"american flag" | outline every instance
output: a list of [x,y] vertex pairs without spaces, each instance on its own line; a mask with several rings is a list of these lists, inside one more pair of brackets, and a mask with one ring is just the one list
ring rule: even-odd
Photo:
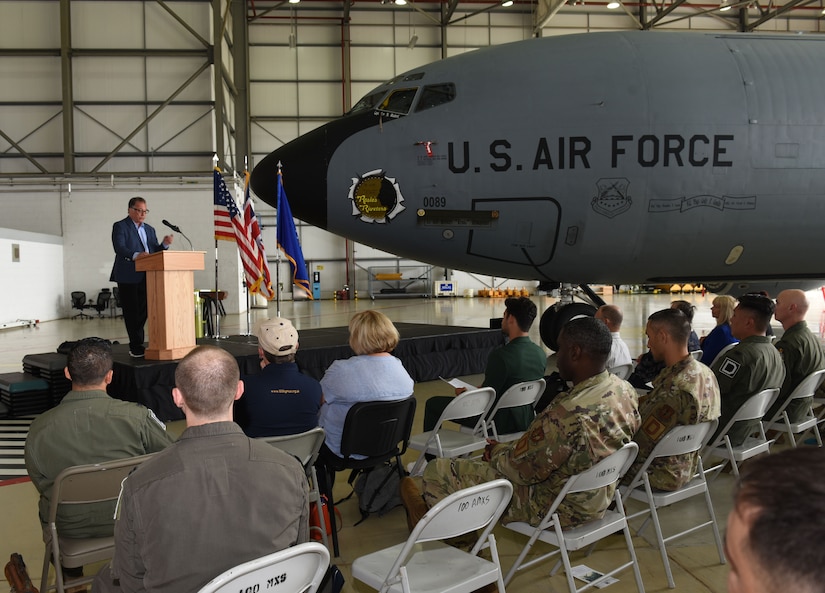
[[270,272],[265,253],[260,226],[254,210],[249,187],[250,173],[245,171],[244,221],[249,236],[256,246],[258,253],[258,261],[255,270],[251,277],[247,269],[247,280],[250,292],[260,294],[267,300],[272,300],[275,296],[272,286]]
[[233,197],[228,190],[219,169],[216,167],[213,174],[214,184],[214,212],[215,238],[221,240],[232,240],[237,243],[241,259],[247,280],[250,287],[260,274],[259,262],[261,257],[257,244],[251,237],[243,216],[237,206]]

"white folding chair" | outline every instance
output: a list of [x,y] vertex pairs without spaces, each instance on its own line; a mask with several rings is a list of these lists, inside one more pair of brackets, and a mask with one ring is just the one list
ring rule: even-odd
[[626,363],[628,364],[621,365],[608,369],[610,373],[615,375],[619,378],[625,380],[629,378],[632,373],[634,368],[632,363]]
[[[495,401],[495,390],[488,387],[466,391],[453,398],[445,408],[433,430],[411,436],[408,447],[421,452],[410,473],[416,475],[420,474],[426,464],[426,454],[450,458],[467,455],[486,446],[488,435],[485,418]],[[460,430],[447,427],[445,423],[449,421],[477,417],[478,419],[471,433],[465,433]]]
[[327,527],[324,517],[323,508],[315,465],[319,451],[325,440],[325,432],[323,428],[317,427],[305,432],[291,435],[264,437],[260,438],[273,446],[283,450],[297,458],[304,468],[310,488],[309,495],[309,502],[315,502],[320,526],[314,526],[310,528],[320,531],[320,535],[324,545],[328,546]]
[[739,445],[732,444],[728,433],[735,424],[740,421],[761,420],[778,395],[779,389],[775,388],[761,391],[748,398],[719,434],[714,441],[705,447],[702,452],[702,456],[707,460],[710,456],[723,458],[724,462],[713,468],[709,468],[706,472],[716,471],[716,477],[730,461],[735,476],[739,476],[738,464],[761,453],[770,453],[770,446],[775,441],[766,439],[764,428],[761,422],[758,423],[758,435],[752,433]]
[[[589,588],[627,568],[632,566],[639,593],[645,592],[622,500],[617,489],[614,493],[615,509],[606,511],[603,517],[572,528],[562,529],[557,510],[567,494],[598,489],[617,483],[630,468],[638,452],[638,445],[632,441],[585,471],[570,477],[539,525],[535,527],[525,522],[510,522],[505,527],[527,536],[529,540],[506,576],[505,583],[509,584],[516,572],[528,568],[557,554],[562,556],[551,572],[552,576],[563,563],[570,593],[577,593]],[[580,588],[576,588],[568,553],[588,546],[618,531],[623,531],[630,561],[615,568],[598,579]],[[540,555],[527,562],[523,562],[537,540],[550,544],[558,549]]]
[[701,359],[703,354],[703,350],[699,349],[699,350],[690,351],[689,354],[695,359],[693,360],[700,361]]
[[524,431],[511,433],[499,434],[495,422],[495,415],[502,409],[512,408],[529,405],[534,407],[544,392],[546,385],[545,379],[541,379],[517,383],[506,390],[488,413],[486,417],[488,435],[493,439],[500,442],[509,442],[518,440]]
[[728,344],[721,349],[709,366],[713,366],[717,361],[731,349],[738,345],[738,342],[733,342]]
[[[825,368],[810,374],[794,389],[776,413],[773,418],[763,424],[766,430],[776,430],[787,434],[790,443],[794,449],[797,445],[794,435],[800,434],[812,429],[818,445],[822,447],[822,440],[818,425],[818,419],[814,414],[812,409],[813,403],[813,396],[825,378]],[[795,401],[801,402],[805,397],[810,400],[803,416],[799,421],[791,422],[786,409]]]
[[[669,588],[675,588],[674,582],[665,544],[668,542],[708,526],[712,527],[721,564],[725,563],[723,548],[701,458],[697,456],[698,469],[692,480],[676,491],[654,490],[650,484],[648,468],[655,459],[697,452],[704,446],[705,442],[715,431],[718,424],[716,420],[695,425],[677,426],[671,429],[654,448],[627,488],[621,487],[623,501],[634,499],[646,503],[649,508],[628,516],[629,521],[643,515],[650,514],[636,533],[640,536],[652,519],[656,533],[658,546],[667,576]],[[664,538],[657,509],[666,507],[699,494],[704,494],[709,520]]]
[[238,591],[261,592],[273,589],[279,593],[315,593],[319,588],[329,565],[330,558],[328,549],[322,544],[308,541],[239,565],[224,572],[202,587],[198,593],[237,593]]
[[[352,574],[354,578],[383,593],[470,593],[493,582],[497,584],[499,593],[506,593],[495,538],[492,531],[510,501],[513,489],[510,481],[499,479],[457,491],[438,502],[421,519],[405,542],[356,559],[352,565]],[[439,541],[473,532],[479,529],[483,530],[471,550],[467,552]],[[489,547],[491,560],[480,557],[478,552]]]
[[[111,559],[114,551],[114,536],[91,538],[67,538],[60,535],[57,525],[57,515],[59,506],[102,503],[116,501],[120,494],[122,481],[137,467],[153,455],[149,455],[127,458],[96,464],[72,466],[59,473],[53,484],[44,539],[46,546],[42,571],[40,591],[45,592],[54,588],[59,593],[64,593],[65,589],[93,582],[94,575],[77,577],[64,581],[62,568],[78,568],[90,564]],[[54,586],[48,584],[50,560],[54,565],[56,577]]]

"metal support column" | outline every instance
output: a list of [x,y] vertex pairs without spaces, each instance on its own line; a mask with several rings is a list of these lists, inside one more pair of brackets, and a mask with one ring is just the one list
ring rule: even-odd
[[60,0],[61,62],[62,108],[63,138],[64,172],[70,174],[75,172],[74,151],[74,125],[73,120],[74,110],[73,87],[72,59],[71,20],[71,0]]

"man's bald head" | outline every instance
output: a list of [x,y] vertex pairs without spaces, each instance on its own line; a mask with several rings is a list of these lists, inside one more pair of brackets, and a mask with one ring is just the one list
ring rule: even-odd
[[809,307],[809,303],[805,294],[802,290],[796,289],[788,289],[779,293],[776,300],[776,308],[773,316],[779,321],[786,330],[804,319]]
[[611,332],[617,332],[620,330],[623,320],[623,314],[620,308],[615,305],[606,304],[601,306],[596,312],[595,318],[602,320]]

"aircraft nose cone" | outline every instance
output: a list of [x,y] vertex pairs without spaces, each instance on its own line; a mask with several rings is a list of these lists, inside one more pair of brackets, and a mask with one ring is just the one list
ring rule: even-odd
[[327,228],[327,164],[329,160],[325,125],[292,141],[268,155],[255,167],[251,175],[251,186],[256,195],[272,206],[277,207],[278,162],[282,165],[284,189],[293,215],[303,221],[321,228]]

